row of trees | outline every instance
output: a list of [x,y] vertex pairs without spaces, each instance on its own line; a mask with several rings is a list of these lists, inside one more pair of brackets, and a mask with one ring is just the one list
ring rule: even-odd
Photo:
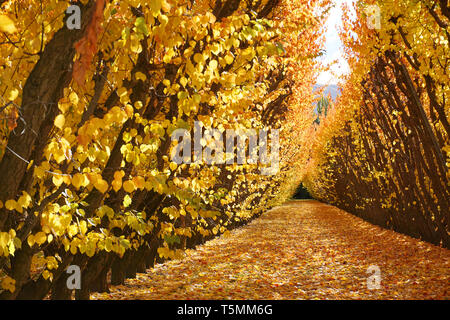
[[[357,18],[352,21],[348,14],[342,34],[352,72],[345,80],[343,94],[317,132],[316,138],[311,145],[310,162],[304,176],[309,189],[316,198],[325,200],[376,224],[449,248],[450,244],[450,186],[449,182],[450,150],[449,102],[450,98],[450,48],[449,44],[450,8],[447,1],[411,1],[398,2],[382,1],[359,1],[356,6]],[[377,5],[380,10],[380,29],[373,29],[365,22],[375,17],[367,16],[367,5]]]
[[[0,89],[1,95],[0,122],[0,295],[2,299],[70,298],[74,293],[66,287],[68,265],[78,265],[82,272],[81,290],[76,290],[76,299],[87,299],[92,291],[108,291],[108,274],[113,284],[120,284],[159,261],[181,257],[184,250],[248,221],[291,194],[298,180],[296,173],[302,126],[311,125],[311,119],[302,110],[309,109],[314,97],[309,89],[314,81],[314,57],[319,54],[320,25],[329,3],[323,0],[307,1],[262,0],[256,1],[217,0],[185,1],[168,0],[136,1],[87,0],[75,2],[81,10],[79,29],[68,28],[66,21],[74,18],[66,11],[71,1],[0,1]],[[223,132],[227,129],[280,129],[280,170],[276,175],[262,176],[258,164],[233,165],[177,164],[171,161],[170,153],[176,143],[171,141],[171,133],[178,128],[193,130],[195,121],[202,121],[205,126]]]

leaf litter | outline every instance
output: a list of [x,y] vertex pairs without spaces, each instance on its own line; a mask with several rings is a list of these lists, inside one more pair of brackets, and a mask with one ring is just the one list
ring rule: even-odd
[[[90,299],[147,299],[151,300],[166,299],[170,300],[187,299],[201,300],[206,299],[231,299],[235,300],[256,299],[450,299],[450,250],[433,245],[371,224],[338,208],[315,201],[291,201],[267,212],[247,225],[229,232],[228,236],[223,235],[199,246],[194,250],[186,250],[185,258],[156,265],[145,274],[138,274],[136,279],[127,279],[124,285],[111,287],[110,293],[93,293]],[[368,272],[368,267],[374,265],[379,267],[381,277],[379,289],[368,289],[368,278],[373,274]]]

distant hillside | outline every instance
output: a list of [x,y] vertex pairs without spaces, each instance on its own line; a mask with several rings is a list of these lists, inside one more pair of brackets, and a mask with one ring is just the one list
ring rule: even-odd
[[[327,85],[324,91],[324,95],[327,96],[330,94],[332,98],[333,101],[335,101],[338,95],[339,97],[340,93],[340,88],[336,85]],[[321,88],[325,86],[324,85],[316,84],[313,88],[313,92],[315,92]]]

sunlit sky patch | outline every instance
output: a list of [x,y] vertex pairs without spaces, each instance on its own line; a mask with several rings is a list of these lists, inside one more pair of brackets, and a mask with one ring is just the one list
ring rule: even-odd
[[322,72],[317,79],[317,83],[325,85],[337,84],[339,76],[340,76],[349,72],[349,67],[343,56],[343,46],[338,33],[339,29],[342,25],[342,4],[346,2],[349,6],[354,0],[334,0],[335,6],[331,9],[329,17],[326,23],[327,31],[325,35],[326,39],[325,48],[326,52],[324,56],[322,56],[321,60],[324,64],[328,64],[336,60],[338,61],[331,67],[330,71]]

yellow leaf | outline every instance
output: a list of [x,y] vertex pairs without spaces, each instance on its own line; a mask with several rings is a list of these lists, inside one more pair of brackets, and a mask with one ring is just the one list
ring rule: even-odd
[[123,170],[119,170],[121,171],[116,171],[114,174],[114,179],[116,180],[120,180],[124,177],[125,173]]
[[64,181],[64,177],[62,175],[58,174],[54,174],[52,178],[52,180],[55,186],[59,187]]
[[95,184],[94,183],[95,188],[99,190],[101,193],[105,193],[108,189],[108,184],[105,180],[101,179],[97,180]]
[[197,52],[194,56],[194,61],[197,63],[199,63],[203,61],[203,59],[204,59],[202,54],[198,53]]
[[8,33],[13,33],[17,31],[13,21],[8,17],[4,15],[0,15],[0,31]]
[[180,82],[183,87],[185,87],[187,85],[188,81],[185,77],[181,77]]
[[144,178],[140,176],[136,176],[135,178],[134,176],[132,180],[134,184],[136,189],[140,189],[142,190],[145,186],[145,180]]
[[28,245],[31,247],[33,246],[36,241],[35,240],[34,234],[33,236],[32,234],[28,236],[27,241]]
[[123,187],[126,192],[131,193],[134,191],[135,191],[135,186],[133,182],[134,181],[128,180],[123,183]]
[[105,241],[105,251],[109,252],[111,251],[113,246],[112,247],[112,242],[110,238],[107,238]]
[[80,222],[80,230],[82,234],[82,235],[86,235],[85,234],[87,231],[87,225],[86,220],[85,222],[84,220]]
[[44,270],[42,274],[43,278],[47,280],[47,279],[52,278],[52,273],[47,270]]
[[162,0],[161,3],[162,10],[165,12],[169,12],[171,8],[171,6],[166,0]]
[[62,129],[65,123],[65,119],[64,115],[61,114],[57,116],[54,121],[54,124],[57,128]]
[[234,60],[233,56],[231,54],[227,54],[229,55],[225,56],[225,60],[227,64],[232,64]]
[[177,164],[175,162],[171,162],[169,165],[170,169],[173,171],[175,171],[177,168]]
[[7,200],[5,204],[6,209],[9,210],[14,210],[16,207],[16,201],[14,200]]
[[69,100],[72,104],[77,105],[79,101],[78,95],[74,92],[71,92],[69,96]]
[[32,200],[29,194],[24,191],[22,196],[18,199],[17,203],[23,208],[28,208],[30,205]]
[[111,184],[115,192],[117,192],[122,186],[122,180],[113,180]]
[[70,237],[72,237],[78,233],[78,226],[74,224],[73,224],[69,226],[67,230],[68,230],[68,233]]
[[8,99],[11,101],[13,101],[18,97],[19,93],[18,89],[15,88],[13,89],[9,92]]
[[123,203],[124,207],[128,207],[132,202],[132,200],[130,196],[129,195],[125,195]]
[[218,65],[218,64],[217,60],[211,60],[209,64],[209,66],[213,71],[217,69]]
[[142,108],[143,106],[143,105],[142,101],[137,101],[134,103],[134,107],[138,110]]
[[160,0],[153,0],[155,1],[150,1],[149,5],[154,17],[155,17],[159,14],[162,7],[162,4]]
[[85,175],[80,173],[76,173],[73,177],[72,180],[72,184],[78,189],[81,187],[86,187],[88,184],[89,186],[89,180]]
[[125,107],[125,111],[128,117],[132,117],[134,112],[134,108],[129,104],[128,103]]
[[46,242],[47,241],[47,237],[45,233],[41,231],[42,232],[38,232],[35,236],[36,237],[34,237],[37,244],[40,245]]
[[70,246],[70,251],[74,256],[77,252],[77,246],[72,242]]

